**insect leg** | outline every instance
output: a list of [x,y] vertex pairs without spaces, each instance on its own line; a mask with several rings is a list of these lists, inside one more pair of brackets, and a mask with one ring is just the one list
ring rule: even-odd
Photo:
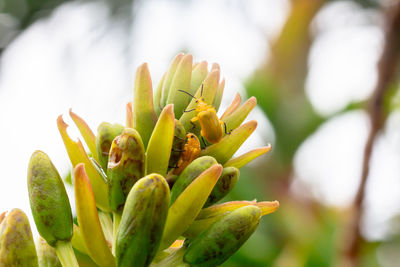
[[225,134],[229,134],[227,135],[231,134],[232,130],[228,132],[227,131],[227,126],[225,122],[224,121]]
[[175,169],[180,168],[176,165],[174,166],[168,166],[168,168],[171,168]]
[[201,140],[202,140],[205,148],[207,148],[207,145],[203,137],[204,136],[201,136]]
[[171,148],[172,152],[185,152],[185,150],[183,149],[176,149],[172,148],[172,150]]
[[192,131],[196,128],[196,124],[191,121],[190,122],[192,125],[191,131]]

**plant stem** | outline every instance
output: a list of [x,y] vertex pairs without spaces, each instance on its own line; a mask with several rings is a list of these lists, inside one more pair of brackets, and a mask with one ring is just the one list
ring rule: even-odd
[[384,106],[384,99],[387,90],[396,77],[396,69],[398,65],[400,53],[400,1],[388,8],[386,16],[386,27],[383,51],[378,64],[378,81],[374,92],[370,100],[369,112],[371,127],[365,147],[362,168],[361,180],[353,205],[354,215],[350,227],[351,227],[350,240],[346,253],[347,258],[351,266],[360,266],[360,252],[363,242],[360,229],[360,225],[362,214],[362,208],[365,197],[365,190],[369,173],[370,166],[369,166],[375,140],[377,136],[384,124],[386,117]]
[[112,252],[114,255],[115,257],[116,245],[117,237],[117,233],[121,219],[122,215],[115,212],[113,212],[113,239]]
[[76,258],[70,241],[58,241],[55,247],[56,253],[63,267],[79,267],[79,265]]

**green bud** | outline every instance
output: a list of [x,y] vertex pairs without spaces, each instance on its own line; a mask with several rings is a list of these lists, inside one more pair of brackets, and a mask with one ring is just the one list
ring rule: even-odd
[[0,266],[11,266],[34,267],[38,267],[38,261],[29,222],[27,217],[22,210],[17,209],[13,209],[5,218],[0,225]]
[[218,112],[222,99],[223,94],[225,86],[225,79],[222,79],[221,83],[219,84],[218,89],[217,91],[212,105],[213,105],[216,111]]
[[178,91],[179,90],[188,90],[190,87],[192,69],[193,59],[192,55],[188,54],[183,57],[179,64],[172,80],[167,100],[167,104],[174,104],[174,109],[175,117],[179,118],[187,106],[189,102],[189,96]]
[[133,128],[138,131],[143,140],[144,144],[146,147],[154,127],[157,121],[157,116],[154,110],[153,99],[153,94],[152,83],[149,69],[147,63],[143,63],[137,70],[135,80],[134,92],[133,105]]
[[162,77],[156,87],[154,97],[154,101],[153,99],[154,105],[154,109],[157,116],[161,113],[162,107],[160,102],[161,102],[162,91],[165,78],[167,73],[164,73]]
[[96,138],[96,146],[98,155],[99,163],[106,172],[107,168],[109,153],[111,146],[112,142],[116,136],[120,135],[124,129],[124,126],[123,126],[119,124],[112,124],[105,122],[104,122],[99,125],[97,132],[98,132]]
[[146,174],[157,173],[164,176],[166,175],[168,168],[169,160],[171,153],[172,146],[174,138],[174,128],[175,120],[173,110],[173,105],[169,104],[162,111],[149,141],[146,152]]
[[230,105],[229,105],[221,116],[220,119],[222,120],[226,117],[231,114],[240,106],[241,102],[241,96],[237,93],[236,93],[234,98]]
[[59,260],[55,249],[47,244],[47,243],[43,238],[39,237],[39,238],[36,245],[37,247],[37,253],[39,264],[40,267],[60,267],[62,266],[60,261]]
[[207,77],[208,73],[208,65],[207,61],[203,61],[199,63],[198,62],[197,66],[193,67],[193,71],[192,71],[190,88],[189,93],[194,95],[203,82],[206,77]]
[[239,178],[239,171],[237,168],[233,167],[228,167],[224,168],[220,178],[219,179],[216,184],[206,202],[205,207],[207,207],[217,202],[227,195],[234,187],[236,184]]
[[161,95],[160,106],[161,110],[166,106],[169,93],[171,86],[171,84],[178,66],[184,55],[183,53],[179,53],[172,61],[170,66],[165,76],[162,90]]
[[145,152],[143,143],[139,134],[135,129],[126,128],[122,133],[113,140],[110,151],[107,175],[109,183],[109,190],[110,206],[112,210],[122,212],[123,207],[126,198],[132,187],[138,180],[144,176],[145,170]]
[[261,212],[259,208],[255,206],[246,206],[236,210],[223,217],[191,242],[184,256],[184,261],[188,263],[192,266],[215,266],[221,264],[236,252],[251,235],[256,229],[259,223],[261,216]]
[[213,165],[217,164],[217,161],[213,158],[209,156],[205,156],[198,158],[191,162],[178,177],[171,190],[171,206],[181,193],[203,172]]
[[43,151],[35,151],[32,155],[29,163],[28,172],[28,189],[31,208],[34,220],[40,235],[52,246],[55,246],[58,240],[64,241],[68,241],[71,239],[73,231],[73,225],[71,209],[68,197],[64,185],[60,176],[50,159]]
[[148,266],[153,259],[159,247],[168,211],[170,194],[168,185],[163,177],[157,174],[150,174],[137,182],[133,187],[128,195],[117,234],[116,250],[117,266]]

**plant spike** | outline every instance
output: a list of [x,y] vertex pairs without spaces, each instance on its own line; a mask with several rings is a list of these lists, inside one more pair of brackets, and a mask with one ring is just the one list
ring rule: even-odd
[[54,248],[47,244],[47,242],[41,237],[40,236],[36,243],[36,248],[39,266],[40,267],[61,267],[62,265],[58,257]]
[[21,266],[38,267],[38,260],[28,218],[22,210],[18,209],[12,209],[4,219],[0,225],[0,266]]
[[59,174],[48,156],[43,151],[35,151],[32,155],[29,163],[28,172],[28,190],[31,208],[35,223],[39,233],[46,241],[50,245],[55,247],[57,254],[63,266],[78,266],[70,241],[72,237],[73,231],[72,213],[68,197],[63,183]]
[[214,106],[215,110],[218,112],[222,99],[223,94],[225,86],[225,79],[224,77],[219,85],[218,84],[218,89],[215,96],[212,106]]
[[120,135],[124,129],[125,127],[119,124],[115,123],[116,124],[111,124],[106,122],[102,122],[99,126],[97,130],[96,143],[96,145],[98,153],[99,162],[98,163],[100,164],[104,171],[107,171],[107,167],[109,155],[109,153],[111,146],[112,142],[116,136]]
[[154,109],[157,116],[161,113],[162,109],[161,103],[161,99],[163,87],[164,81],[167,74],[167,72],[165,72],[158,83],[155,90],[153,102],[154,104]]
[[239,178],[239,171],[237,168],[233,167],[225,167],[222,172],[221,176],[209,196],[206,203],[205,202],[205,207],[207,207],[219,201],[223,198],[233,189],[237,182]]
[[107,243],[101,227],[95,203],[95,200],[91,184],[85,171],[85,165],[81,163],[74,168],[75,186],[75,193],[76,209],[79,226],[83,239],[90,257],[100,266],[115,266],[115,261],[110,249],[111,245]]
[[269,143],[267,146],[259,148],[254,149],[246,153],[235,158],[233,158],[227,161],[224,165],[224,167],[235,167],[239,169],[247,164],[256,158],[270,151],[271,150],[271,146]]
[[165,107],[167,103],[167,99],[169,95],[170,87],[174,76],[178,66],[184,55],[183,53],[179,53],[173,60],[168,70],[164,79],[164,81],[161,94],[160,107],[161,110]]
[[222,172],[222,165],[216,164],[204,171],[181,193],[169,210],[163,237],[161,242],[160,249],[163,250],[173,243],[181,234],[185,232],[198,214],[203,206]]
[[174,113],[176,118],[180,117],[187,106],[189,101],[189,96],[181,94],[178,90],[189,90],[190,86],[192,69],[193,57],[189,54],[184,56],[178,65],[170,86],[170,88],[167,100],[167,104],[174,104]]
[[153,101],[153,94],[152,83],[150,74],[147,63],[144,63],[137,69],[136,73],[134,89],[133,106],[133,128],[138,131],[143,141],[145,147],[147,147],[148,142],[150,138],[152,132],[157,121],[157,116],[154,110]]
[[194,95],[203,82],[206,77],[207,77],[208,73],[208,65],[207,61],[203,61],[199,63],[195,67],[194,65],[193,70],[191,75],[191,79],[190,88],[188,91],[190,94]]
[[108,190],[107,185],[94,166],[86,153],[80,140],[76,142],[71,139],[67,133],[67,129],[68,125],[64,122],[61,115],[57,119],[58,128],[62,138],[70,160],[73,167],[80,163],[84,163],[86,166],[87,172],[93,186],[96,200],[96,205],[101,209],[105,211],[109,211]]
[[158,174],[150,174],[136,183],[128,195],[126,204],[122,216],[119,229],[117,233],[116,250],[117,266],[133,266],[137,267],[148,266],[152,261],[159,247],[168,211],[170,196],[169,188],[164,177]]
[[[192,266],[215,266],[222,263],[237,251],[256,229],[260,221],[261,216],[261,212],[258,207],[250,205],[245,207],[240,208],[224,216],[193,240],[189,245],[184,255],[184,261],[188,263]],[[221,244],[225,244],[222,247]]]
[[223,120],[225,124],[228,131],[235,129],[245,120],[249,113],[253,110],[257,103],[257,101],[255,97],[251,97],[244,103],[234,111],[230,114],[226,116]]
[[81,134],[85,141],[85,142],[89,149],[93,157],[96,161],[99,161],[97,153],[96,144],[96,138],[94,134],[86,122],[79,116],[73,112],[72,113],[72,109],[70,109],[69,112],[70,116],[78,128]]
[[241,102],[241,96],[237,93],[236,93],[234,98],[230,105],[227,108],[223,114],[220,119],[222,120],[227,116],[231,114],[233,112],[240,106]]
[[175,120],[173,111],[174,105],[170,104],[165,107],[161,113],[158,121],[154,129],[147,148],[146,153],[146,174],[157,173],[163,176],[167,174],[169,160],[174,137],[174,128]]
[[128,102],[126,106],[126,127],[129,128],[133,128],[133,113],[132,102]]

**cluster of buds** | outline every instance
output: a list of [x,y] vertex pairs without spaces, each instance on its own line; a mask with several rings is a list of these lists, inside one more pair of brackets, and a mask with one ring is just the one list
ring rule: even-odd
[[191,55],[178,54],[158,84],[154,92],[148,67],[145,62],[136,71],[133,101],[126,106],[126,125],[101,123],[96,136],[81,117],[70,111],[70,115],[80,132],[89,150],[87,153],[81,141],[73,141],[67,133],[67,125],[59,115],[57,125],[73,168],[73,182],[77,220],[74,222],[68,197],[62,180],[50,159],[44,152],[36,151],[31,157],[28,169],[28,188],[31,208],[35,223],[41,238],[35,248],[26,216],[19,210],[12,210],[6,218],[3,213],[0,231],[0,266],[7,266],[177,266],[215,266],[221,264],[236,252],[256,229],[262,216],[278,210],[279,202],[235,201],[216,204],[232,190],[239,178],[239,169],[257,157],[269,151],[270,146],[255,149],[235,158],[231,158],[258,125],[256,121],[243,122],[256,103],[254,96],[241,104],[241,98],[238,93],[221,117],[217,116],[224,89],[224,80],[220,81],[220,70],[218,64],[213,64],[209,71],[207,62],[194,63]]

